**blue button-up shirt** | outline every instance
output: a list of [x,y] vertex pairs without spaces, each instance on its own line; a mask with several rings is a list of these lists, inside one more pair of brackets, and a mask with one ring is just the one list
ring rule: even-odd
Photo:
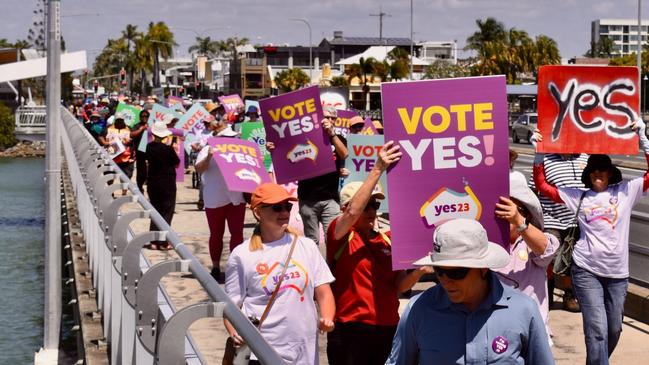
[[463,305],[452,303],[441,285],[435,286],[412,298],[400,320],[394,339],[390,356],[386,363],[403,365],[420,364],[554,364],[543,321],[536,305],[530,298],[512,288],[502,285],[495,275],[490,272],[490,293],[475,311],[469,313]]

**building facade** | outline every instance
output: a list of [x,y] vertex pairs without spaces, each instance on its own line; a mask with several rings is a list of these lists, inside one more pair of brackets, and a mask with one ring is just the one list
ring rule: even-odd
[[[596,44],[601,38],[610,38],[613,42],[613,50],[612,57],[618,57],[628,55],[636,52],[637,48],[638,32],[637,19],[598,19],[591,22],[591,43]],[[647,45],[647,33],[649,25],[649,20],[641,20],[641,38],[643,45]]]

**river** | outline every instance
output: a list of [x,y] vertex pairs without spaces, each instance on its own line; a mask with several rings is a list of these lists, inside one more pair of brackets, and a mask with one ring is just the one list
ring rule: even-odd
[[44,211],[44,159],[0,159],[0,272],[2,276],[0,282],[0,364],[32,364],[34,355],[42,345],[43,331]]

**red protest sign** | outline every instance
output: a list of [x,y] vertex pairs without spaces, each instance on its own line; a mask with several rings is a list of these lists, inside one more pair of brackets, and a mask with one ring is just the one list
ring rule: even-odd
[[539,69],[538,86],[538,124],[543,140],[538,145],[539,152],[556,153],[575,153],[636,154],[638,150],[638,137],[630,128],[631,123],[639,117],[638,70],[634,67],[570,66],[544,66]]

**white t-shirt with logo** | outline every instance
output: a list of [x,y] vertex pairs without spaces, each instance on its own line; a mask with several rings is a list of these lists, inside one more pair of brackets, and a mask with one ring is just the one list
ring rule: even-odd
[[[306,237],[299,237],[276,300],[261,328],[262,335],[286,362],[292,364],[318,364],[318,316],[314,300],[314,288],[335,280],[314,242]],[[285,234],[281,240],[263,244],[263,249],[251,252],[249,248],[250,238],[237,246],[231,253],[227,263],[225,289],[230,298],[238,305],[247,316],[261,317],[274,289],[291,246],[293,235]]]
[[[576,242],[573,253],[573,262],[582,268],[602,277],[615,278],[625,278],[629,276],[628,252],[630,219],[633,206],[643,197],[643,178],[635,178],[635,179],[610,186],[606,191],[598,193],[588,190],[583,200],[578,217],[581,232],[579,240]],[[575,188],[559,188],[560,197],[571,211],[575,213],[583,191]]]

